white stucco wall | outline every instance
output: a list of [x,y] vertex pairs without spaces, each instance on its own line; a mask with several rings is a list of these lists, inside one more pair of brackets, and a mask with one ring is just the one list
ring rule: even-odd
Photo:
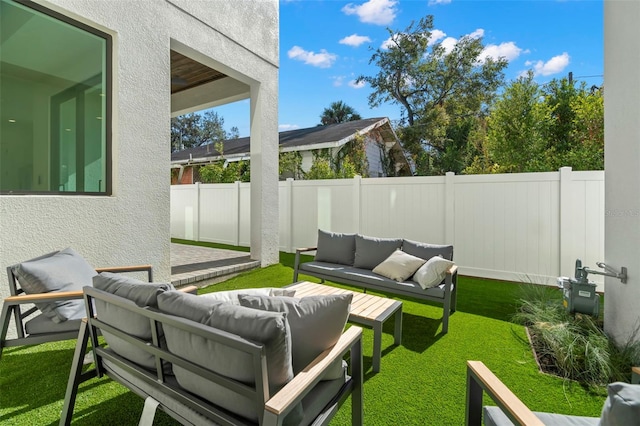
[[640,63],[640,2],[606,0],[604,4],[605,12],[604,26],[605,30],[605,179],[605,262],[615,268],[627,266],[629,278],[626,284],[615,278],[605,278],[605,303],[604,312],[605,330],[622,344],[640,325],[640,310],[637,305],[640,298],[640,271],[638,267],[640,256],[640,120],[640,78],[638,74]]
[[[170,167],[170,48],[191,50],[209,59],[207,63],[251,87],[252,109],[259,112],[252,116],[252,157],[273,165],[252,169],[252,187],[263,194],[259,203],[253,205],[257,237],[252,252],[266,264],[278,262],[277,158],[278,152],[277,112],[278,40],[278,0],[243,1],[240,8],[235,0],[174,0],[116,1],[53,0],[37,2],[111,34],[114,40],[113,147],[113,195],[108,197],[62,196],[0,196],[0,266],[3,270],[8,265],[71,245],[95,266],[149,263],[154,265],[156,281],[168,281],[170,277],[170,216],[168,171]],[[8,295],[7,284],[0,286],[0,296]]]

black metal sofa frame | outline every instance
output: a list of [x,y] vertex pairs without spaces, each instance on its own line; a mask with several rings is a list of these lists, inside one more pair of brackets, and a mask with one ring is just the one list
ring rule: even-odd
[[[182,424],[254,425],[251,421],[233,414],[183,389],[162,367],[166,362],[190,371],[211,382],[224,387],[230,392],[247,397],[254,401],[259,417],[259,425],[281,425],[283,420],[321,380],[325,370],[335,361],[349,353],[350,373],[340,389],[311,424],[326,425],[351,393],[352,425],[362,425],[362,384],[363,380],[361,328],[353,326],[346,330],[336,344],[319,355],[315,360],[274,395],[269,395],[266,357],[263,345],[254,343],[239,336],[183,318],[162,313],[149,307],[139,307],[131,301],[97,289],[85,287],[84,292],[85,303],[89,309],[88,318],[82,322],[74,355],[61,416],[60,425],[70,424],[80,383],[95,377],[107,376],[128,388],[146,400],[144,412],[147,405],[152,406],[151,419],[155,413],[156,406]],[[249,385],[229,378],[208,369],[206,365],[197,365],[172,353],[160,344],[159,331],[164,324],[252,355],[255,374],[255,385]],[[152,344],[120,330],[102,321],[93,308],[95,299],[129,310],[150,320],[152,335]],[[100,330],[110,333],[147,352],[155,357],[156,371],[151,371],[132,362],[109,349],[98,344],[98,334]],[[95,367],[83,372],[83,360],[90,344]]]

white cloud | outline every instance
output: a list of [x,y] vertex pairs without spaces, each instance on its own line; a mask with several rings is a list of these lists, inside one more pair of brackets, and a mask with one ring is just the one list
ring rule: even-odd
[[334,87],[338,87],[342,86],[344,82],[345,76],[335,76],[330,78],[333,80],[333,85]]
[[428,45],[430,46],[436,43],[440,40],[446,37],[446,33],[440,30],[436,29],[434,29],[431,33],[430,37],[429,38]]
[[453,37],[446,37],[441,43],[441,45],[445,50],[446,53],[450,53],[454,48],[457,43],[457,39]]
[[348,84],[351,88],[358,89],[365,87],[365,84],[367,84],[363,81],[357,82],[357,80],[350,80]]
[[478,28],[480,29],[477,29],[471,33],[466,36],[469,37],[472,39],[478,39],[483,37],[484,35],[484,29]]
[[396,16],[397,10],[396,5],[398,0],[369,0],[364,3],[357,5],[350,3],[343,7],[342,10],[346,15],[357,15],[360,21],[364,23],[369,23],[379,25],[388,25],[392,23]]
[[337,55],[328,52],[322,48],[318,54],[312,51],[307,51],[298,46],[293,46],[288,52],[288,56],[289,58],[302,61],[306,64],[322,68],[330,68],[337,59]]
[[429,0],[428,4],[429,6],[441,4],[447,4],[451,3],[452,0]]
[[300,126],[295,124],[280,124],[279,127],[278,125],[279,131],[283,131],[294,130],[300,128]]
[[492,44],[487,45],[484,49],[480,56],[482,63],[486,57],[488,57],[497,60],[504,57],[507,61],[511,61],[519,57],[519,55],[524,51],[513,42],[504,42],[498,45]]
[[535,75],[539,75],[546,76],[559,73],[563,71],[570,63],[570,58],[569,53],[565,52],[560,55],[555,56],[545,62],[541,61],[533,62],[528,61],[524,64],[528,66],[533,65],[533,68]]
[[371,42],[371,39],[367,36],[361,36],[356,34],[352,34],[352,35],[345,37],[338,42],[341,44],[343,44],[355,47],[357,47],[366,42]]

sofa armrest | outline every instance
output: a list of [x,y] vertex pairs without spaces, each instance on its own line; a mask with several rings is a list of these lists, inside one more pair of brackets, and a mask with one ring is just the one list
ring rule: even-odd
[[640,367],[636,366],[632,367],[632,378],[631,383],[634,384],[640,384]]
[[153,269],[152,265],[133,265],[129,266],[107,267],[95,268],[97,273],[103,272],[122,273],[129,272],[147,272],[149,282],[152,282],[153,278],[153,273],[152,269]]
[[191,293],[189,294],[197,295],[197,293],[198,287],[194,285],[188,285],[190,286],[181,287],[175,290],[180,291],[186,293]]
[[306,252],[317,250],[317,247],[307,247],[305,248],[298,248],[297,247],[295,256],[294,269],[293,282],[297,282],[298,280],[298,274],[300,263],[300,254]]
[[[265,410],[278,416],[285,414],[291,408],[301,401],[304,396],[319,382],[327,368],[336,360],[341,358],[355,345],[361,343],[362,333],[362,329],[356,326],[352,326],[342,334],[337,343],[332,347],[323,352],[298,374],[277,393],[265,403]],[[354,355],[352,353],[352,363],[354,359]]]
[[457,275],[458,267],[459,266],[455,265],[456,264],[452,265],[446,273],[446,274],[451,275]]
[[29,294],[23,294],[16,296],[10,296],[4,299],[4,303],[8,305],[15,305],[31,303],[47,302],[59,300],[83,299],[83,291],[79,290],[78,291],[56,292]]
[[528,426],[544,426],[544,423],[505,385],[480,361],[467,361],[467,387],[466,410],[466,420],[465,424],[468,426],[475,425],[480,426],[482,423],[482,401],[483,391],[487,393],[504,413],[514,424]]

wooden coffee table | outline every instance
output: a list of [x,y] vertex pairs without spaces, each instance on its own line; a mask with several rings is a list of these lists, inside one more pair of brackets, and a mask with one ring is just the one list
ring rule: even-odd
[[359,324],[372,327],[374,332],[373,365],[373,371],[377,373],[380,369],[381,355],[382,329],[384,322],[395,313],[394,343],[397,345],[401,344],[402,324],[402,302],[395,300],[329,286],[305,281],[301,281],[290,285],[286,288],[296,289],[295,297],[302,297],[316,295],[345,294],[352,294],[353,296],[349,316],[349,321]]

